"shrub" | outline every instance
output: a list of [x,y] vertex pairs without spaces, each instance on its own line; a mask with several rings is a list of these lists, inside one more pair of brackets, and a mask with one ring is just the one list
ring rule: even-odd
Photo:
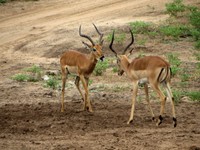
[[190,22],[194,27],[200,31],[200,10],[198,9],[194,9],[196,10],[191,11],[190,17],[188,18],[190,18]]
[[144,34],[149,32],[153,30],[153,28],[152,23],[145,22],[141,21],[137,21],[135,22],[131,22],[130,25],[131,28],[133,33],[140,34]]
[[183,92],[181,91],[177,91],[176,90],[172,91],[172,92],[174,99],[175,104],[178,104],[176,103],[180,102],[181,97],[183,96]]
[[190,97],[193,101],[199,101],[200,103],[200,92],[194,91],[190,91],[192,92],[186,92],[186,96]]
[[36,65],[34,65],[31,67],[23,69],[28,72],[37,73],[41,73],[42,69],[38,66]]
[[58,87],[59,83],[59,81],[54,77],[50,77],[49,79],[45,81],[45,87],[50,87],[48,88],[56,89]]
[[181,62],[177,55],[178,54],[169,53],[168,52],[167,57],[171,65],[172,76],[176,75],[179,70],[180,70],[179,65],[180,67]]
[[181,2],[184,0],[175,0],[171,3],[168,3],[164,6],[166,6],[166,12],[172,16],[173,16],[177,17],[179,13],[181,13],[185,11],[186,10],[186,6]]
[[30,78],[29,75],[23,74],[17,74],[13,76],[12,79],[17,81],[22,82],[29,81]]
[[195,47],[196,49],[200,49],[200,40],[198,40],[197,42],[196,40]]
[[[115,42],[120,43],[120,44],[123,43],[124,39],[125,41],[126,34],[124,33],[120,33],[122,34],[116,34],[115,37]],[[107,41],[111,42],[112,37],[112,33],[107,36]]]
[[116,66],[112,68],[113,73],[117,73],[118,72],[118,68]]
[[105,60],[101,62],[99,61],[98,61],[94,70],[94,74],[97,76],[101,76],[106,69],[107,69],[109,65],[107,60]]
[[195,41],[196,41],[200,40],[200,30],[193,28],[195,29],[192,29],[190,30],[191,34]]
[[180,37],[185,37],[189,35],[191,35],[190,30],[191,29],[187,26],[183,25],[169,25],[165,26],[161,26],[160,25],[159,30],[161,34],[161,35],[165,36],[169,36],[174,38],[177,39]]
[[6,3],[8,1],[4,0],[0,0],[0,5],[2,3]]

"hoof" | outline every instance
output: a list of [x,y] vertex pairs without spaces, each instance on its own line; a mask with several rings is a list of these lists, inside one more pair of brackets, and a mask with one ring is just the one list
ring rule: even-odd
[[133,120],[130,120],[126,123],[129,124],[133,122]]
[[159,119],[157,125],[158,127],[162,122],[163,118],[160,114]]
[[86,109],[88,112],[93,112],[92,108],[91,108],[87,106]]
[[152,121],[156,120],[155,119],[155,117],[152,117]]
[[177,119],[173,117],[173,119],[174,129],[177,125]]

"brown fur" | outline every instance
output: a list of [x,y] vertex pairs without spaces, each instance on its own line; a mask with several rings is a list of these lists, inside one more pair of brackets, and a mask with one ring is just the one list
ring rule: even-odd
[[162,68],[163,67],[169,67],[169,63],[165,61],[165,60],[158,56],[144,56],[146,57],[138,58],[133,59],[129,66],[131,68],[137,71],[138,70],[143,70],[152,69],[156,67],[154,66]]
[[[169,98],[170,98],[172,104],[172,108],[173,118],[176,118],[175,113],[173,97],[170,87],[170,80],[171,76],[170,71],[170,64],[159,56],[147,56],[140,58],[136,58],[131,61],[128,59],[126,55],[117,55],[119,69],[119,73],[124,71],[132,81],[133,83],[133,95],[131,113],[128,123],[128,124],[132,122],[134,114],[136,97],[138,89],[138,84],[140,80],[144,78],[147,79],[151,86],[157,93],[160,98],[161,102],[160,117],[161,119],[164,112],[164,107],[166,99],[166,97],[160,89],[160,86],[159,88],[161,82],[163,83],[166,90]],[[146,82],[145,84],[145,89],[146,99],[148,103],[152,116],[152,118],[154,118],[154,114],[150,105],[148,93],[148,87]],[[162,124],[162,120],[159,120],[157,124],[158,125]],[[177,123],[175,120],[174,123],[174,127],[175,127]]]

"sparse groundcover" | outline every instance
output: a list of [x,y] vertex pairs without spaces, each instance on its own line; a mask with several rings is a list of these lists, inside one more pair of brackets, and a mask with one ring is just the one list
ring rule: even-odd
[[29,75],[20,73],[21,74],[17,74],[11,77],[12,79],[20,82],[24,82],[29,81],[30,77]]
[[98,61],[96,65],[93,73],[97,76],[101,76],[106,70],[109,66],[108,60],[103,60],[105,61]]
[[173,53],[168,53],[167,56],[168,60],[171,65],[172,76],[175,76],[180,69],[181,60],[179,59],[177,54]]
[[186,10],[186,6],[182,3],[183,1],[183,0],[174,0],[173,2],[167,3],[166,3],[165,7],[166,5],[166,12],[172,16],[178,17],[177,16],[182,13]]
[[186,96],[191,97],[189,98],[193,101],[197,101],[200,102],[200,92],[198,91],[193,91],[189,92],[186,92]]
[[50,88],[54,89],[54,90],[58,88],[59,86],[59,81],[56,77],[52,76],[49,76],[51,77],[47,80],[45,82],[44,86]]
[[[117,34],[116,34],[115,38],[115,42],[121,44],[123,43],[126,37],[126,34],[124,33],[119,33]],[[112,37],[112,33],[111,33],[107,35],[106,39],[109,43],[111,41]],[[117,32],[116,30],[115,32]]]
[[6,3],[8,1],[4,0],[0,0],[0,4]]

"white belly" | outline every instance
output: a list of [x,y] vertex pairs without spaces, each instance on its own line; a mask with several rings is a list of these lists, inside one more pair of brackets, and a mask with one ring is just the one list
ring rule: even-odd
[[146,78],[142,78],[140,79],[138,84],[142,84],[149,83],[148,79]]

